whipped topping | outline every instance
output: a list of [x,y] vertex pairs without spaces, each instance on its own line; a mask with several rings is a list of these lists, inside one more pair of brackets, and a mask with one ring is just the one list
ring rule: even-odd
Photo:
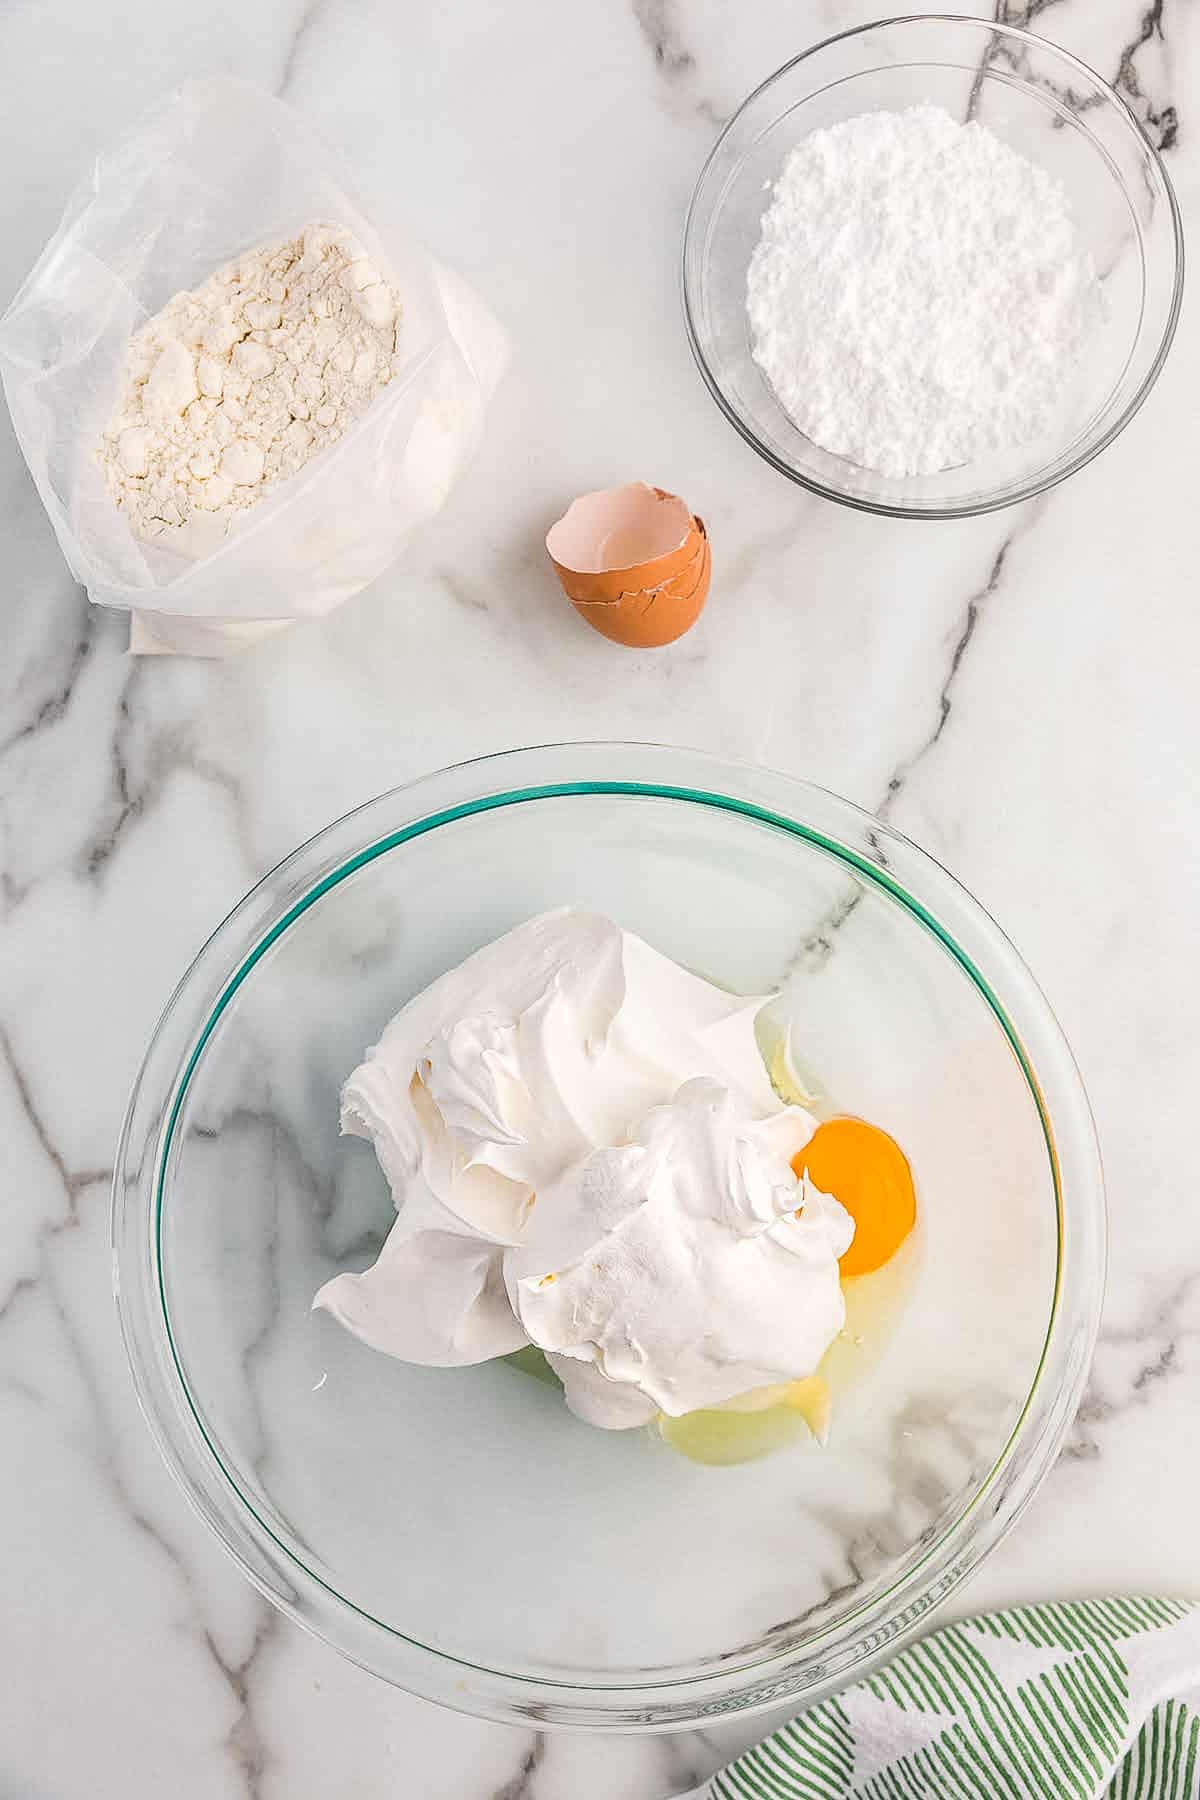
[[811,1373],[845,1320],[837,1261],[853,1237],[853,1223],[838,1202],[796,1178],[788,1163],[810,1133],[810,1120],[798,1107],[753,1121],[725,1087],[700,1078],[682,1086],[672,1101],[648,1112],[629,1145],[599,1149],[567,1174],[565,1195],[548,1195],[555,1232],[569,1259],[543,1274],[517,1274],[552,1247],[535,1241],[510,1255],[517,1278],[516,1310],[532,1341],[549,1354],[574,1411],[598,1425],[614,1424],[613,1383],[628,1408],[628,1389],[640,1395],[642,1420],[660,1411],[675,1416]]
[[342,1130],[371,1139],[395,1200],[398,1218],[374,1267],[327,1282],[314,1301],[374,1348],[410,1361],[449,1366],[478,1362],[535,1342],[548,1354],[574,1411],[595,1424],[619,1428],[725,1401],[753,1388],[808,1376],[844,1321],[837,1261],[853,1236],[853,1223],[837,1202],[796,1178],[788,1163],[816,1128],[804,1108],[780,1105],[754,1035],[763,1000],[730,995],[684,970],[602,916],[566,909],[532,918],[439,979],[398,1013],[343,1090]]

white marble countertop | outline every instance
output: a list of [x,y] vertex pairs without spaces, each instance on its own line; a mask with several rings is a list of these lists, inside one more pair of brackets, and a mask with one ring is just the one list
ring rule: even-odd
[[[333,617],[223,665],[126,658],[124,620],[91,612],[66,571],[6,423],[0,426],[5,652],[0,678],[0,1102],[6,1205],[0,1241],[0,1413],[5,1592],[0,1638],[0,1792],[32,1800],[181,1799],[651,1800],[688,1787],[760,1726],[642,1741],[533,1736],[442,1712],[362,1674],[270,1611],[227,1562],[167,1479],[135,1407],[113,1316],[107,1243],[109,1170],[126,1093],[160,1005],[207,930],[293,844],[363,798],[445,762],[524,741],[621,736],[695,744],[813,778],[886,815],[944,859],[1005,925],[1040,977],[1076,1049],[1097,1112],[1111,1189],[1112,1273],[1095,1373],[1067,1451],[1024,1520],[958,1602],[964,1607],[1125,1587],[1200,1593],[1194,1380],[1200,1363],[1200,1209],[1195,1200],[1198,855],[1193,844],[1200,622],[1186,573],[1200,548],[1200,335],[1188,307],[1166,376],[1117,446],[1043,502],[963,524],[879,522],[804,496],[761,464],[721,419],[692,368],[680,320],[676,270],[682,208],[717,124],[750,86],[805,42],[874,12],[868,1],[729,7],[718,0],[526,0],[444,7],[422,0],[216,0],[194,7],[44,0],[0,13],[3,163],[0,293],[16,289],[89,157],[151,97],[190,72],[230,68],[287,93],[338,139],[369,182],[397,183],[427,243],[475,283],[509,325],[516,353],[481,455],[443,518],[388,575]],[[585,631],[557,596],[538,542],[548,520],[579,489],[641,475],[682,492],[706,518],[718,554],[713,598],[698,631],[664,654],[625,654]],[[1200,163],[1174,102],[1200,75],[1200,19],[1160,0],[1034,0],[1002,11],[1057,38],[1118,83],[1167,155],[1187,217],[1200,199]]]

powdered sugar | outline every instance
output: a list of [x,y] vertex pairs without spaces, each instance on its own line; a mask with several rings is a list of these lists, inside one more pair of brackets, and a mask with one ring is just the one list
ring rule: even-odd
[[208,527],[200,548],[237,513],[254,504],[271,485],[297,472],[315,453],[337,441],[392,377],[400,299],[350,234],[317,224],[295,239],[263,245],[218,270],[193,291],[177,294],[133,337],[128,349],[124,390],[98,450],[110,490],[137,535],[189,549],[200,525]]
[[1078,243],[1065,192],[1055,178],[976,123],[961,125],[939,108],[923,105],[901,113],[872,112],[809,135],[791,153],[776,184],[748,272],[747,305],[755,358],[795,424],[820,446],[895,479],[928,474],[1031,441],[1053,427],[1101,300],[1091,260]]

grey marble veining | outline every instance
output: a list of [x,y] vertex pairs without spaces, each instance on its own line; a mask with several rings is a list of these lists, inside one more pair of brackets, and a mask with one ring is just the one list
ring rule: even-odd
[[[1200,866],[1191,828],[1200,619],[1196,606],[1199,337],[1188,306],[1167,375],[1119,443],[1062,489],[1016,512],[962,523],[890,524],[826,506],[774,478],[728,430],[692,370],[678,313],[676,266],[682,209],[715,130],[749,88],[806,42],[872,15],[864,0],[728,9],[727,0],[580,0],[570,18],[541,0],[454,7],[388,0],[214,0],[153,28],[132,1],[48,0],[0,12],[4,165],[0,290],[15,291],[84,167],[126,118],[187,73],[231,67],[305,106],[371,183],[400,191],[419,235],[478,286],[510,328],[515,358],[480,457],[447,513],[378,584],[329,619],[222,666],[127,660],[122,620],[88,610],[62,563],[6,423],[0,423],[5,652],[0,675],[0,1121],[7,1179],[0,1247],[0,1511],[8,1569],[0,1648],[0,1791],[35,1800],[317,1800],[335,1792],[375,1800],[651,1800],[688,1790],[764,1723],[631,1742],[515,1732],[431,1708],[365,1676],[274,1614],[228,1564],[162,1470],[130,1391],[111,1301],[107,1237],[108,1178],[126,1094],[162,1003],[212,925],[293,844],[368,795],[449,761],[530,740],[625,736],[696,744],[807,776],[858,800],[944,858],[1003,923],[1042,980],[1078,1055],[1096,1110],[1110,1181],[1113,1264],[1095,1372],[1064,1456],[1021,1525],[960,1598],[963,1608],[1119,1587],[1197,1592],[1195,1390],[1200,1347],[1200,1211],[1192,1202],[1199,993],[1194,927]],[[714,597],[698,631],[662,656],[627,656],[581,630],[544,569],[539,535],[575,491],[641,475],[677,489],[706,517],[715,550]],[[1200,19],[1171,0],[1001,0],[997,17],[1045,32],[1113,80],[1167,157],[1189,225],[1200,197],[1188,99],[1200,73]],[[820,957],[836,912],[804,950]]]

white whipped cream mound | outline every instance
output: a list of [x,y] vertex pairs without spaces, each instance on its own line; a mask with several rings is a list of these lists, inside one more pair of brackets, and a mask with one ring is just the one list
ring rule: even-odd
[[[853,1222],[836,1200],[797,1180],[789,1161],[810,1134],[808,1116],[790,1107],[764,1120],[752,1120],[727,1089],[706,1078],[682,1085],[673,1100],[648,1112],[628,1145],[598,1149],[567,1173],[565,1192],[546,1196],[555,1226],[546,1241],[510,1253],[518,1316],[533,1342],[547,1352],[574,1411],[596,1425],[613,1426],[715,1406],[750,1390],[810,1375],[845,1321],[837,1261],[853,1239]],[[547,1249],[564,1256],[545,1273],[521,1274],[521,1269],[544,1260]]]
[[754,1035],[762,999],[733,996],[690,974],[603,916],[565,909],[529,920],[436,981],[398,1013],[343,1090],[342,1130],[372,1140],[399,1214],[375,1266],[328,1282],[314,1300],[371,1346],[408,1361],[445,1366],[479,1362],[534,1342],[545,1348],[579,1416],[616,1429],[734,1397],[752,1386],[809,1375],[844,1320],[837,1265],[854,1225],[836,1202],[798,1183],[788,1163],[816,1126],[802,1107],[780,1106]]

